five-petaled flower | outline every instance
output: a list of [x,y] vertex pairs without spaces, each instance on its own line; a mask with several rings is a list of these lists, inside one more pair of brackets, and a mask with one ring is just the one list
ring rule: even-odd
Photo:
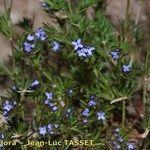
[[105,112],[99,111],[101,112],[97,112],[97,119],[100,121],[104,121],[106,119],[105,114]]
[[123,69],[122,67],[123,71],[123,72],[128,73],[131,69],[131,65],[127,64],[123,65]]
[[82,44],[81,39],[79,39],[77,40],[72,42],[72,44],[74,47],[74,49],[77,55],[81,58],[87,58],[93,55],[93,51],[96,49],[94,47],[88,46]]
[[84,117],[88,117],[89,115],[89,109],[87,107],[82,113],[82,114]]
[[27,52],[28,53],[32,51],[35,46],[33,43],[24,42],[23,47],[24,52]]
[[32,41],[35,39],[34,35],[28,34],[26,39],[31,42]]
[[119,49],[115,49],[115,50],[110,52],[110,54],[113,60],[118,60],[120,56],[120,50]]
[[74,50],[76,50],[80,48],[84,48],[83,47],[81,40],[82,39],[78,39],[78,40],[72,42],[73,47],[74,45]]
[[127,146],[128,150],[135,150],[135,144],[133,143],[127,143]]
[[45,93],[47,100],[52,100],[53,98],[53,93],[51,92],[45,92]]
[[56,41],[55,40],[52,44],[52,51],[55,52],[59,52],[60,50],[60,43],[59,43]]
[[88,104],[88,106],[93,107],[91,106],[96,106],[96,102],[94,100],[90,100]]
[[46,126],[43,126],[39,127],[39,134],[44,136],[45,134],[46,136],[47,131]]
[[40,41],[45,41],[46,37],[46,33],[44,29],[42,28],[38,28],[35,32],[35,34],[36,38],[42,40]]

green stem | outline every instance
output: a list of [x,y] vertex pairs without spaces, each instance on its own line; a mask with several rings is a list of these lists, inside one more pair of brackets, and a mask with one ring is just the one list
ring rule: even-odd
[[71,1],[69,0],[67,0],[68,5],[70,13],[72,14],[73,13],[71,5]]
[[129,12],[130,4],[130,0],[127,0],[126,9],[125,22],[125,33],[126,35],[128,30],[129,24]]
[[146,102],[146,96],[147,92],[146,94],[147,84],[147,80],[148,72],[149,58],[150,54],[150,50],[148,50],[145,62],[144,73],[144,78],[143,76],[144,81],[143,90],[143,112],[145,117],[146,112],[145,108]]
[[12,62],[13,68],[13,72],[14,74],[16,64],[15,59],[15,55],[14,48],[12,40],[12,39],[13,38],[9,39],[11,47],[12,53]]
[[122,125],[124,128],[125,124],[125,100],[123,100],[122,103]]

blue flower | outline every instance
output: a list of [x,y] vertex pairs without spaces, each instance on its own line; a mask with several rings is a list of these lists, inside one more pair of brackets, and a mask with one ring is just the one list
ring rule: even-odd
[[122,143],[123,142],[123,138],[120,136],[118,136],[117,141],[118,141]]
[[93,51],[96,49],[93,47],[88,47],[90,46],[86,47],[85,52],[88,58],[89,57],[93,55]]
[[100,120],[104,121],[106,118],[105,117],[105,113],[101,111],[99,112],[97,112],[97,118],[100,122]]
[[[0,141],[4,139],[5,137],[3,133],[0,133]],[[4,145],[0,144],[0,150],[4,150],[3,149],[3,146]],[[2,149],[1,149],[1,148],[2,148]]]
[[77,50],[76,53],[78,56],[82,58],[83,56],[83,58],[87,58],[93,55],[93,51],[96,49],[93,47],[85,46],[82,48]]
[[128,150],[135,150],[135,144],[133,143],[127,143],[127,146]]
[[48,126],[47,124],[48,132],[52,131],[52,124],[48,124]]
[[56,111],[58,108],[55,104],[52,108],[53,111]]
[[87,107],[82,113],[82,114],[84,117],[88,117],[89,115],[89,109]]
[[8,115],[8,111],[9,113],[15,106],[16,104],[17,106],[17,102],[15,101],[10,101],[6,100],[3,104],[2,107],[3,105],[3,111],[4,109],[3,114],[3,116],[7,116]]
[[52,100],[53,98],[53,93],[51,92],[45,92],[45,94],[48,100]]
[[46,10],[49,10],[48,4],[45,2],[41,2],[41,7]]
[[41,126],[43,127],[39,127],[39,134],[44,136],[45,134],[46,136],[47,131],[46,126]]
[[44,104],[47,105],[49,104],[49,100],[45,99],[47,100],[44,100]]
[[88,119],[84,118],[83,121],[84,124],[87,124],[88,123]]
[[114,140],[113,144],[114,146],[114,150],[121,150],[121,146],[116,142]]
[[5,137],[3,133],[0,133],[0,140],[3,140]]
[[90,100],[92,100],[96,99],[96,96],[95,95],[91,95],[90,98]]
[[35,44],[30,43],[32,44],[25,42],[24,41],[23,48],[24,52],[27,52],[28,53],[32,51],[35,46],[33,45]]
[[26,38],[27,40],[31,42],[32,41],[33,41],[35,37],[33,36],[35,35],[28,34]]
[[118,60],[120,55],[120,53],[119,49],[117,49],[111,52],[110,53],[111,56],[113,60]]
[[131,70],[131,65],[130,65],[126,64],[128,65],[123,65],[123,72],[127,73],[128,72]]
[[88,106],[93,107],[91,106],[96,106],[96,102],[94,100],[90,100],[88,104]]
[[3,106],[3,110],[7,111],[8,113],[13,107],[13,105],[9,103],[7,105],[6,102]]
[[59,43],[56,41],[55,40],[52,44],[52,50],[53,52],[57,52],[60,51],[60,43]]
[[4,115],[6,117],[8,113],[7,111],[3,111],[2,115],[3,113],[3,117]]
[[38,39],[42,40],[40,41],[45,41],[46,37],[46,33],[43,28],[39,28],[35,31],[35,35],[37,38]]
[[56,129],[60,126],[57,124],[48,124],[47,127],[48,133],[53,134],[54,134],[54,129]]
[[67,92],[69,96],[73,94],[73,90],[70,88],[66,90],[68,91]]
[[29,89],[33,90],[37,88],[38,87],[40,82],[37,80],[35,80],[29,87]]
[[48,105],[51,109],[54,105],[53,103],[49,102]]
[[119,133],[120,131],[119,127],[118,129],[117,127],[115,130],[116,133]]
[[84,48],[77,50],[76,53],[79,57],[85,57],[86,59],[87,56],[85,52],[87,50]]
[[81,39],[79,39],[77,40],[72,42],[73,47],[74,45],[74,50],[76,50],[80,48],[83,48],[83,46],[81,42]]

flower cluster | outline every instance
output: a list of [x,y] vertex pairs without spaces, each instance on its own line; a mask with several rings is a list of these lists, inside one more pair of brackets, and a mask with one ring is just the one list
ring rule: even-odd
[[120,48],[119,50],[118,48],[110,52],[110,54],[113,60],[118,60],[120,56]]
[[28,36],[27,34],[27,36],[24,43],[23,44],[23,48],[24,52],[27,52],[28,53],[32,51],[35,47],[35,39],[34,35],[29,34]]
[[[120,56],[120,49],[118,48],[110,52],[110,54],[113,60],[118,60]],[[130,72],[131,68],[131,65],[127,64],[125,64],[122,66],[122,70],[125,74],[126,73]]]
[[90,112],[89,108],[85,108],[85,109],[82,113],[83,118],[84,117],[83,122],[85,125],[88,121],[88,119],[87,119],[89,116],[89,112]]
[[[93,95],[91,96],[90,97],[90,102],[89,100],[88,105],[87,109],[86,107],[82,113],[83,118],[83,122],[85,125],[88,121],[87,117],[88,118],[90,114],[90,109],[88,107],[95,107],[97,103],[96,100],[97,97]],[[100,121],[104,121],[106,118],[105,113],[101,111],[99,112],[97,112],[97,120]]]
[[55,130],[60,126],[57,124],[47,124],[49,125],[40,126],[38,129],[38,133],[43,136],[47,135],[45,134],[51,135],[55,133]]
[[87,46],[82,44],[81,39],[79,39],[77,40],[72,42],[72,44],[74,47],[74,49],[77,55],[81,58],[87,58],[93,55],[93,51],[96,49],[93,47]]
[[31,84],[30,84],[28,89],[30,90],[34,90],[37,89],[40,83],[38,80],[33,81]]
[[40,41],[45,41],[46,37],[46,33],[43,28],[39,28],[34,32],[36,33],[30,34],[29,33],[25,39],[25,40],[23,44],[23,48],[24,52],[30,53],[35,47],[35,41],[38,39],[42,40]]
[[122,137],[119,132],[120,132],[120,129],[118,128],[117,127],[114,131],[114,137],[115,141],[113,141],[113,145],[115,148],[115,150],[121,150],[121,145],[122,143],[126,144],[127,148],[127,150],[135,150],[135,145],[136,144],[132,143],[127,142],[129,143],[125,143],[124,139]]
[[6,116],[7,116],[10,111],[17,105],[17,102],[15,101],[10,101],[6,100],[3,104],[2,106],[3,108],[3,115]]
[[52,92],[47,92],[45,94],[46,96],[46,100],[44,100],[44,104],[46,105],[54,111],[55,111],[59,108],[53,103],[52,104],[53,94]]

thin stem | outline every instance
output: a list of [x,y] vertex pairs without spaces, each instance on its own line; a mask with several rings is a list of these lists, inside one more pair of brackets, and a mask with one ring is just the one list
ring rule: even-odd
[[12,61],[13,69],[13,73],[15,70],[16,63],[15,60],[15,56],[13,43],[12,39],[13,38],[9,39],[11,47],[12,53],[12,59],[13,63]]
[[129,14],[130,4],[130,0],[127,0],[126,11],[126,21],[130,20],[129,19]]
[[129,14],[130,4],[130,0],[127,0],[126,10],[125,21],[125,35],[127,33],[129,25]]
[[144,81],[143,92],[143,112],[144,114],[143,115],[145,116],[145,111],[146,97],[146,87],[147,81],[147,77],[144,77]]
[[122,126],[125,126],[125,100],[123,100],[122,103]]
[[73,13],[71,5],[71,1],[69,0],[67,0],[68,5],[70,13],[72,14]]
[[150,54],[150,48],[147,52],[145,63],[145,65],[144,72],[146,76],[148,73],[148,66]]
[[147,82],[148,70],[149,58],[150,54],[150,50],[148,50],[145,62],[144,73],[144,78],[143,76],[144,80],[143,93],[143,107],[144,117],[146,113],[145,107],[146,103],[146,97],[147,91],[146,93],[147,86]]

